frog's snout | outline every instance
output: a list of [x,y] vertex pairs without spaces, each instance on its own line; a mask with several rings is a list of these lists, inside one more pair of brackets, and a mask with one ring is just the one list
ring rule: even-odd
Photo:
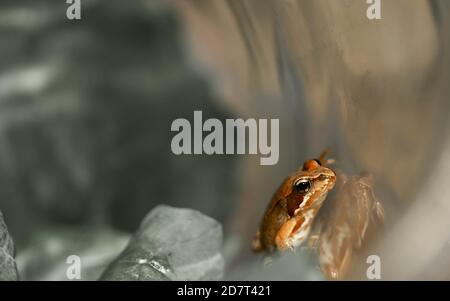
[[336,180],[337,177],[335,172],[332,170],[328,168],[324,168],[323,173],[322,171],[322,175],[327,181],[328,185],[328,189],[330,190],[335,186]]

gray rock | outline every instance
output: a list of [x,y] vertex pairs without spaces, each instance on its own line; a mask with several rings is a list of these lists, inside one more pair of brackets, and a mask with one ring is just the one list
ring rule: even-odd
[[18,278],[17,270],[16,265],[14,258],[14,247],[13,242],[8,232],[5,222],[4,222],[2,213],[0,211],[0,281],[11,280],[17,280]]
[[[17,260],[17,264],[22,280],[49,280],[54,281],[83,280],[88,281],[98,279],[105,269],[125,248],[129,239],[129,235],[106,228],[96,228],[87,227],[83,228],[70,228],[41,232],[32,239],[28,247],[18,253]],[[69,260],[72,255],[78,256],[80,261],[80,278],[69,279],[67,276],[68,269],[74,263]]]
[[222,245],[222,229],[219,223],[197,211],[189,209],[181,209],[160,205],[151,211],[147,216],[123,253],[104,273],[100,280],[217,280],[223,277],[224,261],[220,252]]

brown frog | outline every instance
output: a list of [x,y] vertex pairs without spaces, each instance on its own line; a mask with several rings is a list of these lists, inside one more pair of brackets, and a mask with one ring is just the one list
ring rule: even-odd
[[[341,279],[345,277],[353,254],[361,248],[367,236],[368,230],[371,226],[384,222],[384,210],[374,193],[374,178],[370,175],[348,176],[340,171],[334,171],[327,166],[335,160],[324,160],[327,153],[326,151],[317,159],[309,160],[304,163],[303,167],[292,174],[282,183],[272,198],[266,210],[261,224],[252,245],[254,251],[281,251],[292,250],[308,242],[307,246],[317,254],[320,267],[325,276],[329,279]],[[328,194],[336,186],[336,193],[327,199],[325,207],[319,212]]]
[[260,228],[257,233],[252,245],[254,251],[260,251],[265,250],[272,251],[277,249],[282,251],[300,246],[306,239],[313,225],[313,221],[326,197],[329,191],[334,187],[336,179],[336,175],[334,171],[327,167],[322,165],[326,152],[318,159],[309,160],[304,163],[303,167],[291,174],[281,185],[272,198],[270,203],[265,212]]

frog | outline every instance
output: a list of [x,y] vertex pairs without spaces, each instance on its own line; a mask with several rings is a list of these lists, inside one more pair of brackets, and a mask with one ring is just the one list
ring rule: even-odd
[[325,160],[328,151],[324,151],[318,159],[311,159],[304,162],[303,166],[295,171],[284,180],[273,196],[263,216],[263,219],[252,243],[252,249],[256,252],[267,251],[272,252],[276,250],[280,251],[293,250],[302,245],[307,239],[315,218],[327,196],[328,192],[334,188],[336,181],[336,173],[328,166],[333,160]]
[[[350,176],[342,170],[330,167],[337,162],[333,159],[324,160],[329,151],[327,150],[317,159],[311,159],[304,162],[303,166],[286,178],[279,187],[273,196],[264,214],[260,226],[252,243],[253,251],[260,252],[265,251],[269,252],[295,250],[302,246],[310,250],[317,255],[319,268],[327,280],[340,280],[346,277],[353,255],[361,249],[367,238],[370,229],[384,224],[385,216],[383,205],[375,195],[374,178],[370,173],[362,173]],[[329,192],[335,190],[330,200]]]

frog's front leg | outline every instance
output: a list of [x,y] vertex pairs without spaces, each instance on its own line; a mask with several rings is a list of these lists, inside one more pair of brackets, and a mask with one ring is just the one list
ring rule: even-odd
[[275,240],[278,250],[283,251],[290,249],[294,249],[299,246],[302,245],[308,236],[311,228],[311,220],[314,214],[312,212],[308,214],[300,214],[291,218],[281,227],[276,236]]
[[275,243],[277,247],[278,250],[283,251],[294,248],[291,244],[290,238],[296,226],[296,220],[297,219],[293,218],[284,223],[283,225],[277,233],[277,234],[275,238]]

